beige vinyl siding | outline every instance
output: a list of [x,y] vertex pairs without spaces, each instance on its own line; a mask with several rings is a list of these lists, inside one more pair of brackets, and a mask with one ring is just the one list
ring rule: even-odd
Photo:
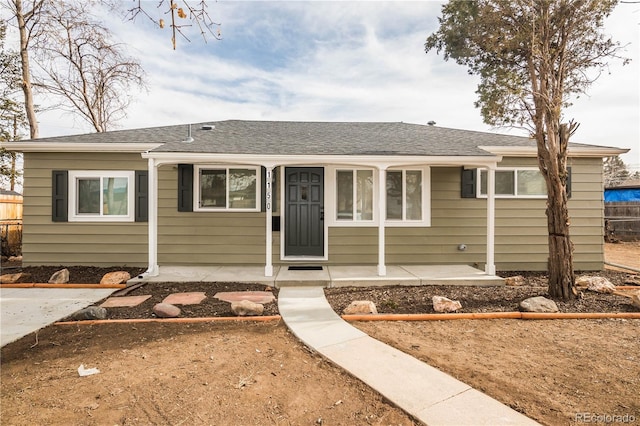
[[[265,265],[266,244],[265,229],[266,214],[258,212],[178,212],[177,207],[177,166],[167,165],[159,168],[158,179],[158,262],[160,266],[167,265]],[[274,233],[274,244],[278,234]]]
[[[460,198],[461,174],[461,167],[431,167],[431,226],[415,228],[386,228],[386,263],[391,264],[478,264],[485,261],[486,235],[486,200]],[[464,251],[458,250],[459,244],[465,244],[468,248]]]
[[[460,199],[460,167],[432,167],[431,220],[432,226],[427,228],[386,228],[386,263],[391,264],[455,264],[460,263],[483,267],[486,260],[486,199]],[[546,270],[548,254],[547,221],[545,211],[546,199],[496,199],[495,258],[497,270]],[[603,207],[602,164],[600,159],[580,159],[570,159],[572,170],[572,196],[569,202],[572,241],[575,247],[574,266],[576,270],[599,270],[603,268]],[[537,161],[532,158],[506,158],[499,167],[537,167]],[[460,243],[468,246],[464,252],[457,249]]]
[[85,153],[25,153],[23,260],[24,265],[41,265],[146,266],[148,259],[147,223],[122,222],[118,223],[93,223],[83,222],[65,223],[51,222],[52,170],[147,170],[147,161],[142,159],[139,154]]
[[378,227],[329,227],[329,264],[377,264],[378,248]]

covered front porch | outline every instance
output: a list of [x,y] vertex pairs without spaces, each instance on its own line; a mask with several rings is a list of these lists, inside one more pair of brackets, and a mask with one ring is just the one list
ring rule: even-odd
[[504,286],[504,279],[468,265],[387,265],[385,277],[379,275],[377,265],[329,265],[306,267],[297,264],[292,268],[287,265],[274,265],[273,276],[265,276],[264,266],[159,266],[159,273],[155,276],[141,276],[131,281],[158,282],[231,282],[257,283],[275,287],[300,286],[342,287],[353,286],[380,286],[403,285],[407,286],[432,285]]

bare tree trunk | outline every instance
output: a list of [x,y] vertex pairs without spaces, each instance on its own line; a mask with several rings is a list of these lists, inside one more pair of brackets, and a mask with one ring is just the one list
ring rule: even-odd
[[[24,103],[26,114],[30,129],[30,139],[38,138],[39,132],[33,97],[28,49],[29,37],[27,26],[27,17],[23,11],[22,0],[14,0],[14,3],[20,38],[20,54],[22,73],[22,85],[25,101]],[[38,6],[34,5],[34,10]],[[28,13],[32,14],[33,10]]]
[[548,220],[549,268],[549,296],[565,300],[576,298],[577,292],[574,287],[575,277],[573,266],[573,245],[570,238],[570,219],[568,211],[568,200],[566,188],[568,173],[566,165],[566,148],[568,144],[569,136],[576,125],[572,124],[561,124],[557,136],[559,140],[558,144],[560,152],[556,153],[557,157],[549,156],[550,163],[547,167],[547,184],[548,194],[546,214]]

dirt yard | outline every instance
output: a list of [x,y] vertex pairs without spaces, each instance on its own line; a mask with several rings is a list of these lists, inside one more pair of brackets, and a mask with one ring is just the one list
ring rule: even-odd
[[[279,321],[265,322],[178,324],[160,323],[50,326],[1,349],[1,424],[108,425],[167,424],[282,425],[413,425],[413,420],[371,390],[301,345]],[[640,320],[469,320],[418,322],[361,322],[353,324],[369,334],[435,366],[542,423],[552,425],[591,423],[610,424],[640,424]],[[640,260],[640,244],[615,246],[632,260]],[[396,311],[413,301],[401,297],[401,289],[389,300],[389,293],[376,296],[394,302]],[[82,364],[87,368],[98,368],[101,373],[79,378],[78,367]],[[610,273],[622,281],[637,280],[637,275]],[[595,307],[615,299],[598,300]],[[536,275],[534,284],[545,278]],[[526,288],[540,291],[536,284]],[[342,304],[347,296],[337,297]]]

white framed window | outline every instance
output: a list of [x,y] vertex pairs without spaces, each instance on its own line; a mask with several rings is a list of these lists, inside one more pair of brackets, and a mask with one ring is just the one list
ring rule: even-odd
[[336,222],[348,223],[359,222],[365,222],[372,224],[374,220],[374,178],[375,174],[373,169],[337,169],[335,173],[336,195],[336,201],[335,218]]
[[[495,173],[495,194],[496,198],[546,198],[547,194],[546,187],[546,183],[539,169],[535,168],[498,168]],[[487,197],[487,179],[488,177],[486,169],[478,169],[480,185],[478,185],[479,197]]]
[[390,226],[417,226],[415,225],[428,226],[430,223],[429,209],[430,175],[430,170],[427,166],[423,168],[414,168],[388,169],[386,172],[386,224]]
[[134,221],[135,209],[135,198],[134,171],[69,171],[69,221],[100,221],[111,222]]
[[195,211],[260,211],[260,168],[243,166],[196,166],[196,170],[194,182],[194,192],[196,196]]

